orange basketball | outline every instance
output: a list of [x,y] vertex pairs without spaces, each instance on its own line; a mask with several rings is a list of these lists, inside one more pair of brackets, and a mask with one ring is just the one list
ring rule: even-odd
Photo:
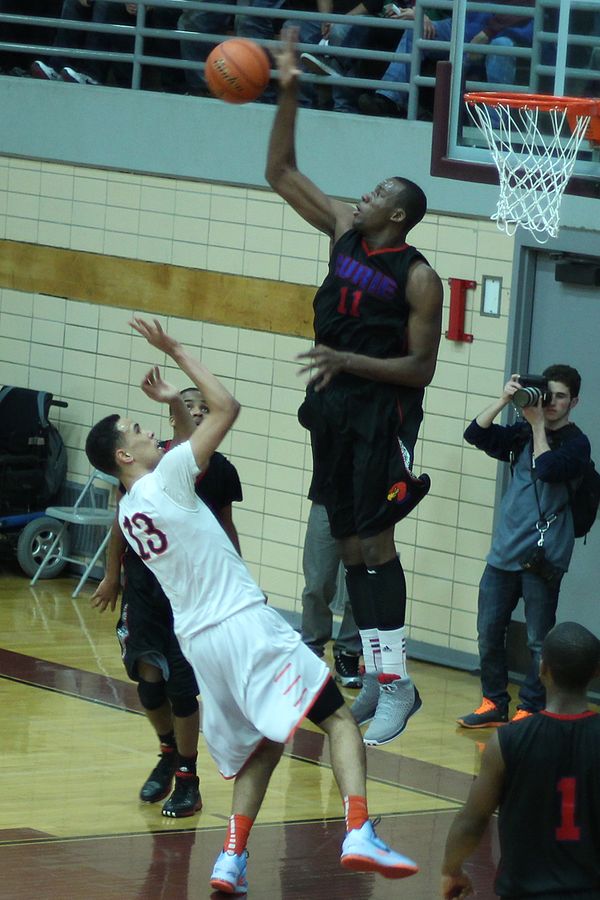
[[270,75],[269,57],[260,45],[248,39],[232,38],[216,46],[210,53],[205,64],[204,77],[213,96],[230,103],[241,104],[253,101],[261,95],[267,86]]

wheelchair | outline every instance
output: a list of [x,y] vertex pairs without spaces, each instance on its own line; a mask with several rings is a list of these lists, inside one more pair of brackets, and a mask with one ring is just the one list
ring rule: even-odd
[[[0,547],[16,557],[22,570],[31,577],[36,573],[62,526],[61,522],[46,515],[45,508],[58,497],[65,483],[67,471],[67,455],[63,440],[57,428],[49,420],[50,407],[68,407],[67,402],[55,400],[52,393],[4,385],[0,390]],[[44,578],[57,577],[67,563],[69,534],[65,532],[44,571]]]

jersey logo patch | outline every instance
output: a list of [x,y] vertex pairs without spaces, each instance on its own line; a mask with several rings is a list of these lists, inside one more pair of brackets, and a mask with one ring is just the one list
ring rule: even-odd
[[407,492],[407,484],[404,482],[397,482],[388,489],[387,496],[387,501],[401,503],[406,498]]

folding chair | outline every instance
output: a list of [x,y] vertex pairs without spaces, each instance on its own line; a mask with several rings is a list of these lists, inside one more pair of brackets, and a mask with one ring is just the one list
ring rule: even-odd
[[[115,487],[119,483],[117,479],[98,470],[93,469],[73,507],[63,507],[53,506],[46,509],[45,514],[63,523],[50,546],[30,584],[32,586],[42,577],[45,569],[50,562],[55,563],[57,559],[56,548],[62,546],[61,537],[70,524],[84,526],[100,526],[105,529],[105,533],[99,545],[91,557],[72,595],[73,598],[77,597],[81,589],[87,580],[91,571],[107,545],[115,515],[114,509],[104,509],[97,506],[94,497],[93,485],[97,479]],[[66,562],[82,564],[82,559],[68,556],[59,549],[58,556]]]

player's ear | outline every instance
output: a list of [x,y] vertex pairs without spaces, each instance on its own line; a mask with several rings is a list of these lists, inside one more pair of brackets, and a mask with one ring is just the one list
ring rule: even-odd
[[172,429],[173,428],[175,427],[175,417],[172,415],[170,415],[169,419],[169,423]]
[[398,223],[403,222],[406,218],[406,211],[402,208],[396,208],[393,212],[391,217],[391,221]]
[[125,466],[130,464],[134,461],[133,457],[130,453],[126,448],[117,448],[115,455],[116,462],[120,466]]
[[569,409],[573,409],[578,403],[579,401],[579,397],[572,397],[570,401],[570,404]]

